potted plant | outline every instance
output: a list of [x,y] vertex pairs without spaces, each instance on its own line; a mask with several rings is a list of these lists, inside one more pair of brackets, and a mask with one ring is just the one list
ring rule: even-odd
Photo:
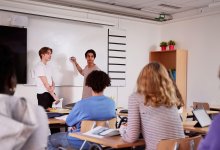
[[167,43],[168,42],[164,42],[164,41],[160,43],[160,46],[162,51],[166,51]]
[[176,41],[170,40],[168,43],[169,47],[169,50],[174,50],[174,47],[176,43],[174,42]]

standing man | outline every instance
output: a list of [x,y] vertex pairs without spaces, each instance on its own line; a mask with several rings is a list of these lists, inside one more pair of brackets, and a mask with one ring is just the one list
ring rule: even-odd
[[71,57],[70,60],[73,64],[75,64],[76,67],[79,72],[83,77],[84,75],[83,91],[82,95],[82,99],[92,96],[92,91],[91,87],[86,86],[85,84],[87,76],[93,71],[96,70],[100,70],[96,65],[94,62],[95,58],[96,58],[96,54],[94,50],[92,49],[90,49],[86,51],[85,55],[86,61],[87,59],[87,64],[83,70],[77,62],[75,57]]
[[52,103],[55,102],[55,103],[59,103],[59,99],[58,98],[55,94],[54,89],[55,91],[55,86],[54,82],[52,78],[52,70],[50,66],[50,65],[46,64],[51,60],[52,50],[52,49],[48,47],[43,47],[39,50],[39,54],[41,61],[36,65],[35,69],[35,73],[37,89],[37,93],[38,105],[40,105],[44,107],[46,109],[50,107],[52,107]]

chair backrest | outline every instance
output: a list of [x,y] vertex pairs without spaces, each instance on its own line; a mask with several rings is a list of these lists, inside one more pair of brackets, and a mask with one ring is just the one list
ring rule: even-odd
[[80,132],[81,132],[83,133],[88,131],[97,126],[101,126],[111,128],[116,128],[116,118],[111,118],[113,119],[102,121],[87,120],[83,120],[81,123],[81,128]]
[[201,136],[200,134],[199,136],[191,137],[182,138],[178,139],[173,139],[161,140],[157,146],[157,150],[197,150],[199,143],[202,137]]
[[210,110],[210,107],[208,103],[206,102],[193,102],[193,108],[196,109],[201,109]]

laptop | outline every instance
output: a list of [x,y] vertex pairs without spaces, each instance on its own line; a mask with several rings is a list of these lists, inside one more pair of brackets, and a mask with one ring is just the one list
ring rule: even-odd
[[192,111],[193,114],[197,120],[198,121],[195,125],[195,127],[206,127],[210,125],[212,121],[208,114],[207,113],[204,109],[197,109]]

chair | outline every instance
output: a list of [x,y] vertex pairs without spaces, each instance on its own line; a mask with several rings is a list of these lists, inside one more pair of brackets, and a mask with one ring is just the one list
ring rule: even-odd
[[[113,119],[102,121],[87,120],[83,120],[81,123],[81,127],[80,132],[83,133],[84,133],[96,127],[97,126],[101,126],[115,129],[116,127],[116,118],[111,118]],[[100,149],[101,145],[95,144],[94,143],[92,148],[95,149],[95,148]],[[80,150],[83,149],[84,145],[85,145],[86,141],[84,141],[80,149]]]
[[201,109],[210,110],[210,107],[208,103],[206,102],[193,102],[193,109]]
[[117,128],[115,127],[116,119],[117,118],[113,118],[113,119],[102,121],[87,120],[83,120],[81,123],[81,128],[80,132],[81,132],[83,133],[88,131],[92,129],[97,126],[101,126],[111,128]]
[[157,150],[197,150],[197,148],[202,137],[201,136],[200,134],[199,136],[189,137],[177,139],[172,139],[162,140],[158,143],[157,148]]

